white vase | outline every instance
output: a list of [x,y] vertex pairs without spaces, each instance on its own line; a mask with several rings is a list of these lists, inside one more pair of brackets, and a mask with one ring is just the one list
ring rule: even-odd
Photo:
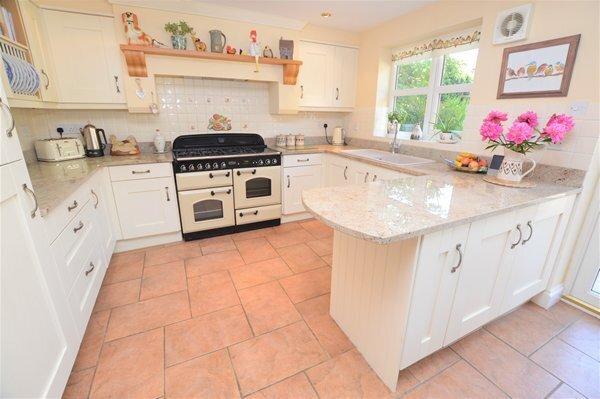
[[[528,159],[525,155],[505,148],[504,151],[504,158],[497,175],[498,179],[514,182],[520,182],[522,179],[533,171],[537,164],[533,159]],[[527,161],[532,163],[531,167],[524,172],[523,171],[523,164]]]
[[161,153],[165,152],[165,143],[166,145],[165,137],[157,130],[156,134],[154,138],[154,145],[157,153]]

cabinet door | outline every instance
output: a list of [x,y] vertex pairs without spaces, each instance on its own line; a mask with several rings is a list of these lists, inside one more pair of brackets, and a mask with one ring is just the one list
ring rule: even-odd
[[358,50],[353,48],[343,47],[335,47],[333,102],[333,107],[354,107],[355,103],[357,79]]
[[4,165],[23,158],[22,152],[17,132],[14,126],[14,121],[12,113],[9,107],[7,98],[3,82],[0,80],[0,150],[0,165]]
[[511,271],[502,307],[502,313],[511,309],[525,302],[543,290],[546,286],[556,259],[556,255],[561,243],[572,205],[573,197],[568,197],[544,203],[537,206],[526,208],[519,212],[522,232],[522,239],[518,246],[518,250]]
[[284,168],[283,195],[283,199],[282,210],[283,214],[291,214],[305,211],[301,197],[303,190],[320,187],[321,183],[321,167],[318,165],[312,165],[312,166]]
[[446,330],[452,307],[452,302],[460,273],[461,262],[466,244],[469,228],[469,224],[454,228],[440,231],[424,236],[421,242],[408,319],[402,358],[401,369],[442,348]]
[[147,179],[128,181],[113,182],[113,190],[123,238],[128,239],[173,232],[180,230],[180,224],[173,177],[164,177],[166,178]]
[[31,212],[34,207],[34,198],[23,189],[23,184],[31,188],[24,161],[0,167],[0,218],[1,222],[0,259],[0,330],[1,362],[0,375],[0,397],[60,397],[73,364],[79,340],[66,298],[60,286],[57,270],[45,237],[45,229],[38,211],[32,219]]
[[503,296],[513,260],[518,247],[511,245],[518,242],[518,234],[515,228],[517,217],[516,212],[512,212],[477,221],[471,224],[462,264],[460,268],[460,274],[452,311],[447,330],[444,345],[449,344],[493,319],[500,313]]
[[335,51],[335,46],[300,41],[300,58],[303,63],[300,73],[299,79],[300,89],[300,96],[299,105],[311,107],[328,107],[332,106],[333,96],[333,74]]
[[50,40],[48,40],[50,48],[59,91],[59,101],[67,103],[109,103],[120,104],[125,103],[125,98],[122,88],[122,78],[121,61],[118,44],[116,40],[114,22],[114,18],[50,10],[43,10],[43,15]]
[[328,155],[326,159],[326,186],[340,186],[347,185],[350,180],[350,161],[344,158],[337,156]]
[[98,238],[102,245],[102,254],[103,254],[107,264],[109,263],[116,243],[116,236],[115,231],[111,223],[111,218],[109,214],[108,201],[106,191],[104,187],[104,183],[108,183],[101,179],[105,176],[98,175],[91,185],[90,193],[95,216],[97,220],[98,232]]
[[351,176],[350,180],[352,184],[361,184],[366,183],[371,181],[374,175],[371,170],[371,166],[367,164],[361,162],[353,161],[350,167],[350,176]]

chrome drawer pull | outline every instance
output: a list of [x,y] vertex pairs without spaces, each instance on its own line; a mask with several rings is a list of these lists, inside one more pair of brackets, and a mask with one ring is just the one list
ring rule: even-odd
[[455,273],[457,269],[461,266],[462,262],[463,256],[461,249],[461,245],[462,246],[459,242],[459,244],[457,244],[455,248],[457,251],[459,255],[459,259],[457,265],[455,266],[451,269],[451,273]]
[[96,201],[94,205],[94,207],[96,210],[99,204],[99,198],[96,193],[95,193],[93,189],[91,189],[91,193],[94,197]]
[[39,207],[37,198],[33,190],[30,189],[27,185],[28,184],[23,184],[22,186],[23,190],[33,198],[34,202],[34,209],[30,212],[30,216],[31,218],[35,218],[38,207]]
[[256,211],[241,212],[240,211],[239,216],[242,217],[248,214],[251,214],[258,215],[259,210],[254,210]]
[[532,221],[528,221],[527,224],[527,225],[529,228],[530,232],[528,237],[522,241],[522,245],[524,245],[532,238],[533,232]]
[[253,171],[244,170],[246,171],[239,171],[239,170],[235,173],[239,176],[244,173],[250,173],[254,175],[255,173],[256,175],[256,169],[251,170]]
[[290,175],[287,175],[287,188],[290,188],[291,184],[290,177]]
[[80,221],[77,227],[73,228],[74,233],[76,233],[84,227],[84,223],[81,221]]
[[377,179],[377,175],[374,175],[373,179],[372,180],[374,183]]
[[229,194],[231,193],[231,189],[227,189],[226,191],[214,191],[214,190],[210,192],[211,194],[211,196],[215,196],[217,194],[224,193]]
[[78,202],[75,200],[74,200],[72,205],[68,206],[67,207],[68,211],[70,212],[78,207]]
[[366,183],[369,175],[369,172],[366,172],[364,180],[365,184]]
[[85,275],[87,276],[94,270],[95,266],[92,261],[91,263],[90,261],[90,267],[89,269],[85,271]]
[[339,88],[336,88],[336,98],[334,99],[339,100],[339,96],[340,92],[339,93]]
[[519,233],[519,237],[516,243],[511,244],[511,249],[513,249],[520,243],[522,238],[522,233],[521,226],[519,223],[516,227]]
[[42,74],[45,78],[46,82],[44,86],[46,90],[48,90],[50,83],[49,78],[45,71],[42,68],[41,71]]
[[167,203],[168,202],[170,202],[169,188],[167,185],[165,188],[166,196]]
[[311,160],[308,158],[304,159],[297,159],[297,162],[307,162]]
[[345,166],[343,174],[345,180],[348,180],[347,175],[348,166]]
[[7,112],[10,117],[10,123],[9,127],[5,132],[8,137],[12,137],[15,126],[15,121],[10,108],[9,105],[4,102],[0,99],[0,106]]
[[214,175],[211,171],[209,174],[209,178],[213,179],[214,177],[221,176],[229,177],[230,176],[230,172],[228,171],[223,174],[224,173],[214,173]]
[[133,171],[130,173],[135,174],[147,174],[151,172],[149,168],[148,170],[142,171]]
[[121,93],[121,91],[119,85],[119,78],[116,74],[114,77],[115,83],[116,92],[117,94]]
[[300,86],[301,92],[300,99],[303,99],[304,93],[304,89],[303,85]]

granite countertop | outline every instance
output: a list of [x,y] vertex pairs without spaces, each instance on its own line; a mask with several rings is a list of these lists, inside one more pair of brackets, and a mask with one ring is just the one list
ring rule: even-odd
[[27,166],[42,216],[46,215],[53,209],[70,196],[98,170],[104,167],[124,165],[170,162],[172,161],[172,153],[156,154],[149,151],[142,151],[141,155],[131,156],[108,156],[93,158],[86,158],[57,162],[28,162]]
[[422,176],[412,176],[394,180],[347,186],[311,189],[303,192],[302,199],[305,206],[311,213],[331,227],[356,237],[381,244],[385,244],[470,222],[478,219],[540,203],[552,199],[578,193],[580,188],[548,183],[539,183],[533,188],[511,188],[491,184],[482,180],[482,176],[453,171],[441,164],[437,163],[411,169],[422,172]]

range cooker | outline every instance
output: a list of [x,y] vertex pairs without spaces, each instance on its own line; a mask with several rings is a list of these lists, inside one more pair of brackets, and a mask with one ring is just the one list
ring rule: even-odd
[[176,183],[181,223],[184,241],[278,225],[281,217],[281,153],[267,148],[262,137],[257,134],[239,133],[181,135],[173,141],[173,165]]

